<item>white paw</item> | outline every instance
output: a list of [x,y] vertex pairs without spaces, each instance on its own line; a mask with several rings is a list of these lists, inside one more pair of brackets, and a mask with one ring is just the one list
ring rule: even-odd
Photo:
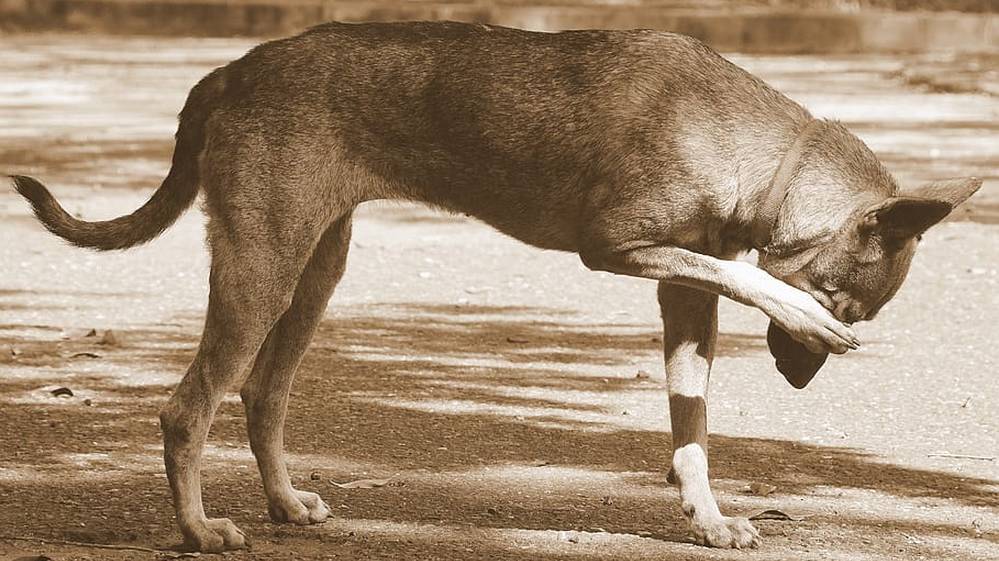
[[738,549],[756,547],[760,544],[760,534],[748,519],[740,517],[722,517],[705,520],[693,520],[691,523],[695,539],[699,544],[719,548],[733,548]]
[[804,345],[810,352],[818,354],[823,353],[844,354],[849,350],[859,348],[859,342],[852,328],[842,323],[809,294],[791,286],[785,286],[781,293],[780,299],[776,300],[776,308],[772,310],[765,310],[777,324],[795,340]]

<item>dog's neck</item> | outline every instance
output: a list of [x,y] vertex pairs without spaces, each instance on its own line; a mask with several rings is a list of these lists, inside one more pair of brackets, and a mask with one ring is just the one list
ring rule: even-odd
[[802,126],[785,150],[766,190],[762,193],[758,203],[756,214],[750,231],[752,246],[762,252],[768,252],[772,250],[770,243],[773,238],[773,231],[776,226],[781,208],[792,186],[792,180],[800,160],[813,136],[820,134],[825,122],[813,118]]
[[767,146],[772,173],[755,177],[752,185],[745,185],[741,217],[748,226],[747,246],[778,257],[790,255],[801,249],[814,246],[837,233],[864,208],[899,192],[895,181],[866,145],[844,127],[836,122],[816,120],[809,117],[788,128],[781,142]]

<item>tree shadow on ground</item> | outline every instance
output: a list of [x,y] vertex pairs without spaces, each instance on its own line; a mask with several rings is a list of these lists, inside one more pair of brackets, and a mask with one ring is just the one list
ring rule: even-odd
[[[26,174],[31,170],[44,170],[45,178],[39,178],[48,181],[56,177],[63,178],[70,175],[85,177],[89,171],[100,171],[111,163],[124,163],[126,167],[138,160],[146,160],[156,162],[169,162],[173,149],[174,142],[168,138],[162,139],[152,139],[130,138],[132,139],[112,140],[105,139],[83,143],[76,139],[49,141],[36,140],[0,148],[0,162],[17,162],[16,170]],[[124,186],[126,182],[120,181],[107,186]]]
[[[345,307],[322,323],[293,388],[286,441],[296,485],[322,492],[339,518],[328,530],[265,525],[264,500],[246,440],[242,409],[237,399],[226,399],[215,421],[204,471],[206,504],[212,516],[230,516],[262,540],[258,555],[288,543],[332,545],[362,557],[398,550],[400,539],[414,552],[434,551],[446,558],[522,559],[508,548],[512,535],[565,531],[636,535],[650,530],[655,541],[686,543],[687,532],[664,480],[670,457],[667,425],[621,415],[619,403],[639,399],[667,401],[661,379],[635,379],[626,359],[661,348],[660,332],[644,324],[588,322],[565,310],[413,304]],[[98,348],[92,340],[35,336],[29,352],[0,358],[0,402],[0,512],[17,513],[5,520],[9,533],[92,542],[167,546],[176,542],[166,482],[162,474],[157,411],[193,355],[201,318],[183,317],[173,324],[126,331],[120,344]],[[887,464],[862,451],[781,440],[711,436],[712,476],[721,482],[722,503],[739,508],[738,486],[750,480],[775,483],[783,497],[808,497],[828,487],[877,492],[898,500],[937,500],[970,507],[999,508],[999,497],[984,489],[997,482]],[[815,518],[798,528],[845,524],[860,540],[891,528],[963,538],[959,527],[897,518],[887,511],[879,518]],[[761,335],[722,334],[718,353],[738,357],[765,349]],[[396,485],[361,493],[339,490],[327,481],[397,475]],[[15,335],[22,326],[0,324],[0,351],[26,342]],[[78,393],[68,400],[52,397],[48,388],[69,385]],[[533,552],[532,559],[578,558],[557,553]],[[363,520],[388,530],[368,532]],[[77,356],[95,348],[95,358]],[[627,375],[607,375],[619,366]]]

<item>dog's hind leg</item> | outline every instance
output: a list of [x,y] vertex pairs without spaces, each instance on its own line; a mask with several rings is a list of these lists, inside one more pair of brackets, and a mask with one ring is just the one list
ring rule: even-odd
[[698,542],[715,547],[749,547],[758,544],[758,533],[747,519],[723,517],[709,487],[707,445],[706,394],[717,334],[717,295],[686,287],[660,282],[658,293],[664,324],[664,351],[674,452],[669,480],[679,486],[682,510],[689,523]]
[[229,386],[239,373],[244,372],[274,322],[286,309],[294,289],[294,282],[275,280],[280,277],[275,268],[263,263],[273,257],[260,255],[263,259],[219,257],[215,250],[210,277],[210,295],[204,330],[196,357],[160,414],[161,425],[164,437],[164,458],[178,520],[186,544],[202,552],[216,552],[245,546],[243,534],[227,519],[208,519],[203,508],[200,478],[201,453],[215,412]]
[[[208,239],[212,255],[209,298],[203,335],[195,359],[159,416],[164,437],[164,456],[179,526],[188,545],[202,552],[215,552],[245,546],[244,536],[229,519],[207,519],[202,503],[200,475],[202,450],[215,412],[229,386],[247,370],[273,326],[291,305],[297,284],[322,234],[329,225],[334,209],[305,200],[289,210],[289,199],[276,195],[266,169],[252,167],[240,173],[224,167],[221,160],[202,167],[210,174],[207,179]],[[258,161],[248,154],[246,158],[229,157],[230,165]],[[296,183],[295,188],[310,193]]]
[[271,330],[257,356],[252,372],[242,387],[241,394],[245,406],[250,443],[261,474],[270,516],[273,521],[306,524],[322,522],[329,516],[329,509],[317,494],[293,489],[283,457],[284,424],[289,393],[296,370],[326,307],[327,303],[343,273],[350,241],[351,217],[349,213],[334,222],[321,238],[298,283],[291,305]]

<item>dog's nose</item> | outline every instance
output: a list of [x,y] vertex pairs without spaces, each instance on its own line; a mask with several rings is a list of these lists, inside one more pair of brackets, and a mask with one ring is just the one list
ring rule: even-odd
[[851,326],[854,323],[868,319],[868,314],[858,305],[848,307],[843,322]]
[[837,305],[833,313],[836,318],[845,324],[850,325],[862,320],[866,317],[866,313],[862,310],[862,306],[857,303],[850,300],[845,300]]
[[849,300],[843,300],[837,304],[833,310],[832,310],[834,317],[840,321],[846,323],[852,323],[849,313],[851,308],[851,304]]

